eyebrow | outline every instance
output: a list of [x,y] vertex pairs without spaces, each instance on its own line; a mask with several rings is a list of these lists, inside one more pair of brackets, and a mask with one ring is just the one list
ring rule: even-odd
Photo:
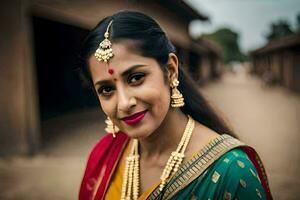
[[[128,69],[121,73],[121,76],[124,77],[128,76],[131,73],[136,69],[142,67],[147,66],[144,64],[136,64],[138,65],[134,65],[132,66]],[[102,85],[106,84],[111,83],[111,80],[109,79],[105,79],[107,80],[100,80],[95,83],[94,86],[98,85]]]

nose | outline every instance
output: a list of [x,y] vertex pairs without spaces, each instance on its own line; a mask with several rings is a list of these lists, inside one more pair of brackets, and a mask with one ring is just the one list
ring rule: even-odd
[[118,110],[124,113],[130,113],[130,112],[136,105],[136,98],[130,94],[131,93],[122,89],[120,90],[118,90]]

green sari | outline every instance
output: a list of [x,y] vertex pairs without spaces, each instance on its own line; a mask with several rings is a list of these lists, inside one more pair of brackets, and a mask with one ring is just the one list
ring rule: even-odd
[[182,166],[178,171],[169,181],[163,192],[160,192],[157,187],[148,197],[147,200],[168,199],[187,199],[216,200],[223,199],[227,200],[232,199],[252,200],[259,199],[272,199],[264,169],[258,156],[253,149],[243,144],[242,142],[227,135],[222,135],[210,143],[190,160],[182,165]]
[[[228,135],[221,135],[209,143],[193,157],[181,165],[179,169],[170,179],[162,192],[154,185],[148,193],[141,198],[150,200],[167,199],[199,199],[203,200],[238,199],[246,200],[265,199],[272,199],[272,198],[264,168],[255,150],[236,139]],[[119,168],[117,166],[129,139],[125,133],[119,132],[115,138],[110,134],[101,139],[96,145],[91,152],[81,186],[79,196],[79,200],[94,199],[100,200],[105,199],[105,195],[109,188],[120,194],[114,196],[121,196],[122,178],[122,174],[119,181],[114,181]]]

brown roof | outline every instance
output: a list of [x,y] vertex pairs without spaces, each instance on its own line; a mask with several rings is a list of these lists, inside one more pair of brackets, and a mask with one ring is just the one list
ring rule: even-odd
[[196,50],[205,54],[213,54],[217,56],[218,57],[222,58],[223,56],[223,51],[220,46],[215,43],[214,42],[204,38],[200,38],[196,40],[191,40],[191,45],[192,49],[196,49]]
[[265,53],[272,51],[278,50],[281,49],[289,48],[298,45],[300,45],[300,32],[298,32],[296,33],[291,35],[278,39],[272,41],[268,43],[264,46],[263,47],[258,49],[251,52],[251,55],[255,55]]
[[205,21],[209,19],[208,16],[204,15],[205,14],[200,13],[193,8],[182,0],[159,0],[159,3],[164,6],[168,9],[174,12],[180,16],[188,20],[189,21],[197,19]]

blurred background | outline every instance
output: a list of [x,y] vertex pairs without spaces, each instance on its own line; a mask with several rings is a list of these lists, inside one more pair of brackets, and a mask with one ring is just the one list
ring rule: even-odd
[[101,0],[11,0],[0,2],[1,41],[0,46],[0,189],[0,199],[10,200],[25,199],[76,199],[88,154],[93,145],[104,133],[104,116],[95,97],[91,91],[83,87],[78,72],[78,53],[81,45],[88,32],[104,17],[122,9],[140,10],[156,19],[166,32],[176,47],[180,59],[198,85],[199,89],[216,109],[229,123],[241,140],[252,146],[257,150],[265,165],[274,199],[299,199],[300,191],[300,46],[300,5],[298,0],[185,0],[146,0],[142,1],[134,0]]

